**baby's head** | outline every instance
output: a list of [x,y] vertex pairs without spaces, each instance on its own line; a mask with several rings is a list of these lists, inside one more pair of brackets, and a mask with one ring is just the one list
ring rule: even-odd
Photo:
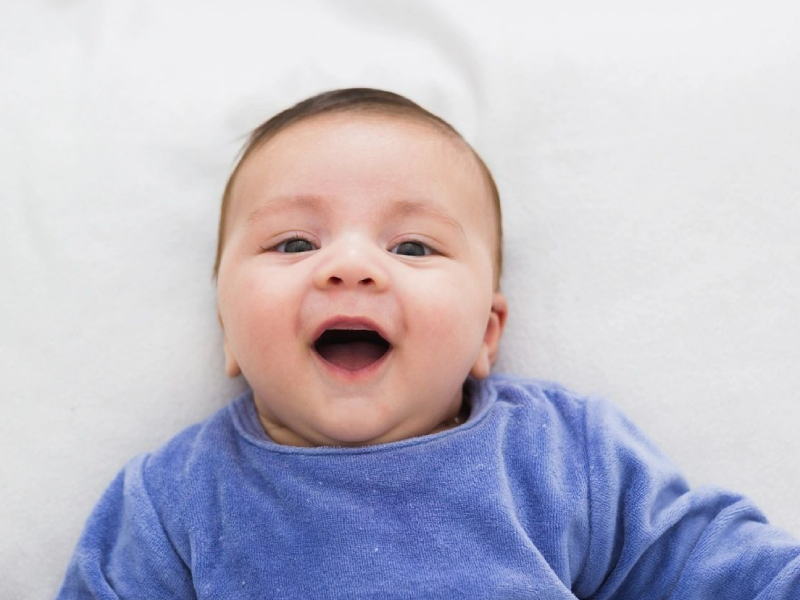
[[355,89],[323,93],[280,113],[254,131],[226,187],[221,215],[216,265],[219,313],[224,333],[227,374],[243,374],[251,387],[262,425],[275,442],[293,445],[362,445],[389,442],[439,431],[453,425],[462,407],[462,386],[467,377],[486,378],[494,361],[507,314],[506,302],[498,287],[501,264],[501,230],[498,192],[487,168],[472,149],[450,125],[401,96],[377,90]]

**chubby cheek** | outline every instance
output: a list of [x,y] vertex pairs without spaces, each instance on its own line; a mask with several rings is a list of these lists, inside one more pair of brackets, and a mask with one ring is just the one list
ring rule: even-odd
[[418,315],[419,318],[410,317],[409,331],[417,341],[416,346],[420,351],[417,356],[419,362],[427,365],[429,371],[441,374],[446,372],[466,376],[478,355],[491,309],[491,296],[467,278],[459,278],[446,285],[440,284],[432,287],[417,300],[417,305],[407,314]]
[[256,273],[247,272],[238,274],[225,284],[229,284],[220,295],[220,306],[226,333],[234,354],[246,377],[255,370],[261,372],[275,364],[277,358],[287,350],[287,345],[298,339],[295,334],[296,314],[291,308],[297,304],[284,283],[267,273]]

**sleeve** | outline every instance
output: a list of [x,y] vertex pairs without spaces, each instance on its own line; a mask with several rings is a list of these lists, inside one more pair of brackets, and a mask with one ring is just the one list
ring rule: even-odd
[[72,557],[56,600],[124,600],[129,599],[144,600],[165,598],[187,600],[196,598],[189,569],[168,537],[146,487],[144,478],[147,456],[143,455],[134,459],[124,468],[107,489],[90,516]]
[[739,495],[711,488],[690,489],[673,464],[629,421],[606,401],[589,401],[586,406],[585,446],[589,496],[590,543],[587,562],[574,590],[580,597],[596,599],[626,599],[757,600],[800,599],[800,543],[785,532],[768,524],[762,513],[747,499]]

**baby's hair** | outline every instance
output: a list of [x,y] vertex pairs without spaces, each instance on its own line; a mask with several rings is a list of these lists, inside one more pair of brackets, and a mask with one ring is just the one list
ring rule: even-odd
[[220,215],[217,251],[212,278],[217,279],[225,239],[226,219],[232,194],[233,184],[241,167],[252,153],[281,131],[292,125],[321,114],[347,112],[393,116],[425,122],[438,128],[446,134],[453,135],[466,145],[476,160],[489,188],[496,219],[496,235],[494,287],[498,289],[502,265],[502,222],[499,192],[489,169],[479,155],[453,126],[412,101],[396,93],[370,88],[349,88],[324,92],[304,100],[272,117],[252,131],[240,154],[237,164],[228,180],[224,191]]

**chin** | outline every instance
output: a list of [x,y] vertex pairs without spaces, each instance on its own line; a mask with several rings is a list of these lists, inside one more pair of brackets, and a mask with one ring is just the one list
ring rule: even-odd
[[413,436],[413,434],[406,434],[397,428],[386,425],[349,422],[340,426],[331,426],[319,431],[322,435],[329,440],[326,445],[353,447],[372,445],[391,442]]
[[362,430],[356,431],[351,429],[346,431],[333,431],[328,435],[324,436],[330,440],[329,445],[338,446],[351,447],[366,446],[394,441],[387,432],[378,433],[371,431],[366,431]]

